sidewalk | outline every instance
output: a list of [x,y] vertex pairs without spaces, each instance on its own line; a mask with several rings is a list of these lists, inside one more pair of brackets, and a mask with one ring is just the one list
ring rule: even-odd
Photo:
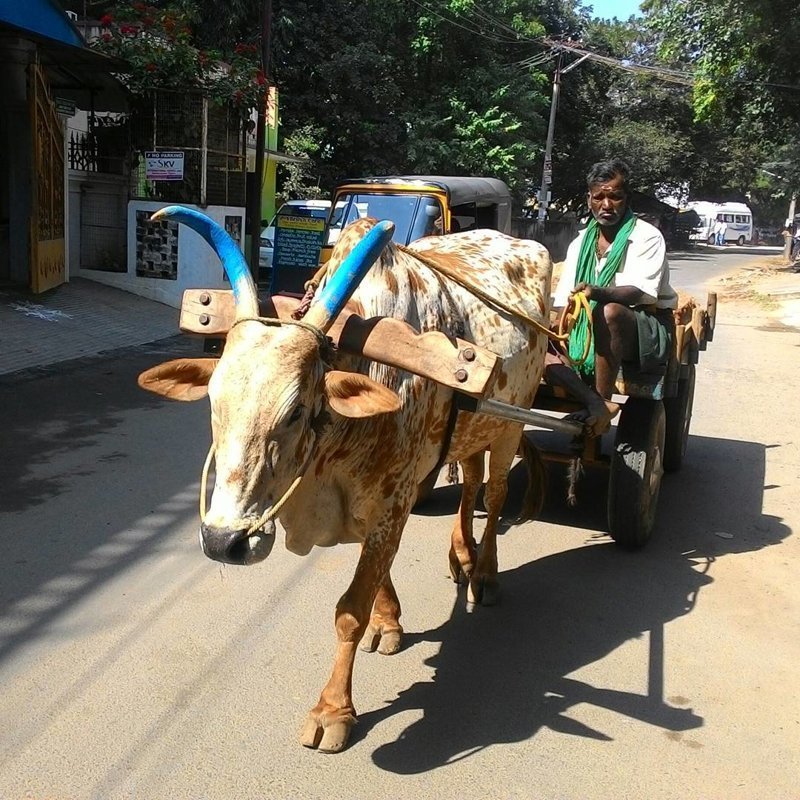
[[89,356],[124,347],[148,343],[179,334],[177,309],[89,280],[77,278],[41,296],[20,293],[0,288],[0,375],[7,374]]

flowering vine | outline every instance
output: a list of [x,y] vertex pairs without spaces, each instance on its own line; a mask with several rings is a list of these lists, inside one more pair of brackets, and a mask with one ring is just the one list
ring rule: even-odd
[[263,107],[268,86],[266,76],[260,68],[258,46],[250,42],[240,42],[229,52],[198,48],[194,35],[194,26],[200,18],[195,0],[175,0],[160,8],[141,2],[122,2],[100,19],[101,34],[91,45],[101,52],[124,60],[130,68],[121,78],[135,95],[156,89],[201,90],[219,104],[232,104],[246,117],[253,108]]

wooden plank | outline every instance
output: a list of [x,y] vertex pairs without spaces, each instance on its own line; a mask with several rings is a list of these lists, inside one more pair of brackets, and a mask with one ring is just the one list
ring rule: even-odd
[[188,289],[184,291],[179,322],[179,327],[182,332],[214,336],[225,336],[235,320],[235,307],[232,290],[200,289]]
[[[388,318],[363,319],[345,308],[334,323],[328,334],[343,352],[358,355],[416,374],[474,397],[485,398],[491,389],[501,369],[502,361],[496,354],[458,338],[452,338],[440,332],[417,333],[413,327],[402,321]],[[235,320],[235,306],[231,290],[189,289],[184,292],[179,328],[184,332],[224,338]],[[282,319],[290,319],[300,300],[276,295],[261,301],[261,315]]]
[[717,294],[713,292],[708,294],[706,311],[705,334],[705,339],[710,342],[713,341],[714,332],[717,308]]

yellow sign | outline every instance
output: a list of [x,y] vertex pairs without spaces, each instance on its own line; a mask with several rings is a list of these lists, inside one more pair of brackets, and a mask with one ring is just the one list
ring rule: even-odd
[[301,231],[311,231],[320,232],[324,231],[325,225],[325,219],[301,216],[280,215],[277,220],[277,227],[280,229],[287,229]]

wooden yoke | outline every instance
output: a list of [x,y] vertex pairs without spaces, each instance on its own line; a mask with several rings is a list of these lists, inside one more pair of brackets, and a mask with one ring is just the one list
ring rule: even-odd
[[[458,338],[452,338],[441,332],[418,333],[412,326],[400,320],[381,317],[365,320],[345,308],[339,315],[328,334],[342,352],[360,356],[412,373],[476,398],[483,399],[490,393],[500,371],[502,359],[494,353]],[[189,289],[184,292],[180,318],[180,328],[183,332],[224,338],[237,316],[231,290]],[[278,295],[261,302],[264,316],[288,320],[301,302],[296,299]]]

